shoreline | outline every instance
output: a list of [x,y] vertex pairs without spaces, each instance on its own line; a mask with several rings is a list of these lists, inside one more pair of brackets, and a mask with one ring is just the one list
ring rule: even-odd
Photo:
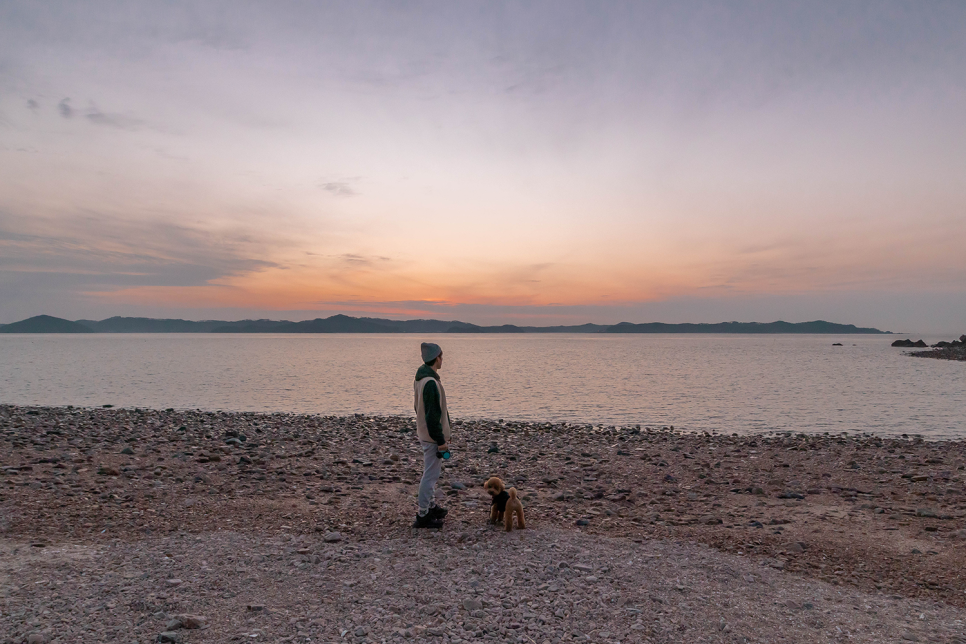
[[956,361],[966,361],[966,348],[961,347],[945,347],[933,348],[928,351],[907,352],[909,356],[918,357]]
[[[958,608],[966,607],[966,440],[931,441],[869,435],[773,434],[730,435],[629,429],[587,431],[586,425],[456,420],[454,428],[454,459],[446,465],[438,489],[451,511],[441,537],[457,544],[485,542],[487,501],[480,485],[488,475],[498,475],[521,491],[531,528],[520,534],[555,533],[559,539],[616,539],[631,543],[693,544],[798,579],[898,601],[931,601]],[[0,407],[0,540],[55,548],[147,543],[189,535],[239,534],[251,538],[287,536],[320,544],[324,535],[339,531],[342,544],[371,545],[410,539],[415,489],[422,469],[410,418],[84,408]]]
[[[874,439],[908,441],[919,440],[930,444],[966,442],[966,431],[962,437],[916,433],[887,433],[848,431],[829,431],[811,432],[789,429],[757,429],[747,430],[742,433],[703,429],[690,429],[672,425],[618,425],[560,420],[548,421],[523,418],[462,417],[459,423],[470,425],[515,428],[552,428],[579,434],[601,435],[610,432],[633,434],[637,429],[640,433],[663,434],[685,437],[709,437],[713,439],[725,439],[735,437],[747,439],[758,437],[763,439],[802,438],[815,437],[829,439],[844,437],[851,439]],[[233,410],[197,408],[158,408],[129,406],[109,404],[101,405],[83,405],[75,404],[51,405],[8,403],[0,403],[0,408],[20,409],[22,414],[32,410],[46,413],[55,410],[62,410],[66,412],[106,412],[227,415],[247,418],[303,418],[327,421],[339,421],[347,419],[364,418],[396,426],[402,424],[414,422],[410,416],[391,413],[360,413],[328,414],[307,411]]]

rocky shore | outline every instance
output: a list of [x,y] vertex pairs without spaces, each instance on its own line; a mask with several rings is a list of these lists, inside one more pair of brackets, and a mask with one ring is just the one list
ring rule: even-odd
[[[677,433],[670,428],[612,427],[490,421],[456,421],[454,451],[440,484],[450,514],[443,532],[414,534],[411,528],[420,463],[412,422],[407,418],[0,406],[0,642],[435,642],[770,642],[893,641],[966,642],[966,447],[963,442],[930,443],[917,438],[794,434],[737,436]],[[508,535],[485,525],[488,504],[480,484],[494,473],[522,491],[529,529]]]
[[[911,352],[909,355],[920,357],[960,361],[966,361],[966,335],[962,335],[958,340],[948,341],[942,341],[930,346],[933,350],[927,351]],[[907,345],[910,346],[921,346],[919,345]]]

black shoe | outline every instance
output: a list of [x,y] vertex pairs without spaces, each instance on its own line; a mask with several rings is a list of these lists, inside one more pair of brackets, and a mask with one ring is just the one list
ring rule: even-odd
[[421,516],[418,515],[412,527],[415,528],[420,528],[441,529],[443,525],[442,521],[434,517],[431,512]]
[[446,515],[448,514],[448,510],[439,506],[434,506],[429,509],[429,514],[435,518],[441,521],[445,519]]

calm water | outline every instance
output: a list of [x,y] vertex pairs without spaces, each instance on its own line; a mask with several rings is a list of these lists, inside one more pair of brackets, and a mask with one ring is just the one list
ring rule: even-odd
[[671,425],[683,429],[741,433],[770,430],[905,433],[941,438],[966,436],[966,364],[914,358],[888,346],[896,336],[584,335],[445,335],[436,337],[407,335],[258,335],[105,334],[101,335],[0,335],[0,402],[17,404],[181,408],[383,415],[412,413],[412,383],[420,340],[437,341],[444,349],[443,379],[454,418],[495,418],[621,425]]

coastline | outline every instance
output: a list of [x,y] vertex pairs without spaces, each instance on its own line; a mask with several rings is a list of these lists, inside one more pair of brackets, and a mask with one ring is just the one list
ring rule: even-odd
[[[453,458],[439,484],[451,512],[441,536],[412,537],[413,494],[421,471],[409,418],[0,406],[0,538],[4,544],[38,544],[27,552],[185,542],[189,552],[196,542],[232,538],[259,542],[311,544],[292,553],[296,568],[335,548],[379,551],[380,544],[442,543],[456,555],[507,537],[484,526],[487,504],[480,486],[487,475],[498,475],[522,492],[531,529],[513,535],[521,544],[551,538],[562,548],[579,541],[584,551],[595,542],[662,548],[668,561],[686,551],[753,566],[765,576],[896,602],[925,602],[958,610],[966,606],[966,496],[966,442],[859,436],[682,434],[662,429],[588,430],[586,426],[525,422],[455,421]],[[474,625],[473,610],[463,608],[445,621]],[[442,575],[467,574],[476,564],[469,561]],[[458,641],[466,634],[446,631],[446,641]],[[326,544],[322,537],[336,532],[341,540]],[[327,623],[325,640],[338,640]],[[630,637],[634,613],[623,627]]]
[[934,348],[928,351],[909,352],[908,355],[912,356],[955,361],[966,361],[966,348],[961,347],[946,347]]

